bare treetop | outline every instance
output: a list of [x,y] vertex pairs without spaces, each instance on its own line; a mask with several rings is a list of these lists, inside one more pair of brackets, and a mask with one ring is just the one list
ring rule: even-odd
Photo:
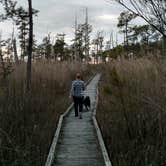
[[164,0],[114,0],[116,1],[121,5],[130,11],[134,13],[142,18],[149,24],[157,30],[165,37],[166,37],[166,1]]

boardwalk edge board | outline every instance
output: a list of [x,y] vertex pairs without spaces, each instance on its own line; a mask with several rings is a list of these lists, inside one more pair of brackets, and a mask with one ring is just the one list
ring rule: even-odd
[[[59,139],[60,132],[62,125],[64,117],[67,116],[67,115],[73,107],[74,104],[72,103],[65,112],[65,113],[60,116],[57,128],[55,133],[54,136],[52,143],[50,147],[49,153],[47,157],[47,159],[45,163],[45,166],[51,166],[53,162],[54,158],[55,151],[58,141],[58,137]],[[91,78],[85,83],[85,85],[86,87],[95,76],[96,74],[97,73],[93,74]]]
[[94,115],[93,117],[93,121],[96,131],[99,143],[102,153],[104,160],[105,166],[112,166],[111,162],[108,155],[104,142],[102,136],[100,129],[98,126],[97,120],[96,119]]
[[102,135],[100,129],[98,125],[98,123],[96,119],[96,114],[98,102],[98,92],[99,94],[98,89],[98,88],[97,86],[96,99],[95,106],[93,112],[93,122],[96,132],[98,139],[98,140],[102,153],[105,165],[106,166],[112,166],[111,161],[110,161],[108,153],[106,149]]

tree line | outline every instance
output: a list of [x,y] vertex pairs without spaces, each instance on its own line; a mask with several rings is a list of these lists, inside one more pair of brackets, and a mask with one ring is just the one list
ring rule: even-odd
[[[119,28],[119,32],[124,35],[124,42],[118,45],[116,33],[116,40],[112,31],[110,34],[110,40],[105,41],[104,31],[98,31],[95,37],[91,40],[92,27],[89,23],[88,14],[88,9],[85,10],[85,21],[78,24],[77,16],[75,19],[75,30],[74,39],[71,40],[72,44],[67,44],[65,38],[66,34],[62,33],[58,33],[54,39],[50,33],[45,36],[40,44],[37,44],[33,31],[33,17],[37,17],[39,11],[32,8],[32,0],[27,0],[28,10],[18,4],[18,2],[14,0],[0,0],[0,4],[3,6],[4,12],[0,16],[0,22],[10,20],[13,24],[13,31],[11,37],[6,40],[0,39],[0,49],[1,67],[3,70],[3,77],[5,78],[12,70],[11,62],[17,63],[20,61],[25,61],[25,56],[27,61],[27,90],[30,91],[31,73],[31,60],[35,61],[40,59],[60,61],[70,60],[68,61],[90,62],[93,58],[94,63],[99,63],[99,61],[105,62],[112,58],[116,58],[120,55],[138,55],[138,52],[143,55],[147,55],[152,49],[157,51],[161,49],[161,55],[165,55],[166,41],[166,11],[166,2],[163,0],[150,0],[152,1],[141,0],[137,1],[133,0],[128,1],[116,0],[119,4],[123,6],[126,10],[121,13],[118,19],[117,27]],[[146,25],[131,25],[132,20],[136,19],[138,16],[145,20]],[[16,37],[16,33],[15,26],[18,33],[18,37]],[[18,48],[20,48],[20,52],[18,54]],[[6,60],[10,63],[5,63]],[[17,46],[18,42],[20,46]]]

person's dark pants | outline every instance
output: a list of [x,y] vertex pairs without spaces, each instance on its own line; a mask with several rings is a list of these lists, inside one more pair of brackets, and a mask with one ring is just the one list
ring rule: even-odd
[[75,116],[78,116],[78,108],[80,113],[81,111],[82,113],[83,107],[83,97],[79,97],[73,96],[74,106],[75,112]]

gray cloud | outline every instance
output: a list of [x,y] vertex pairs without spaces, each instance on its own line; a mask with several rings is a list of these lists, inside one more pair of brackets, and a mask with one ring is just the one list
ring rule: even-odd
[[[116,25],[117,23],[117,18],[122,10],[122,8],[115,3],[110,4],[106,2],[103,0],[72,0],[68,1],[64,0],[49,0],[49,1],[38,4],[34,2],[34,7],[40,10],[40,12],[38,16],[39,17],[35,19],[35,31],[37,36],[43,34],[43,37],[46,33],[51,32],[55,34],[59,32],[63,32],[67,34],[67,36],[73,37],[72,36],[73,32],[72,28],[74,28],[74,23],[75,13],[77,13],[78,21],[80,23],[84,22],[85,16],[85,7],[88,7],[89,11],[89,23],[92,24],[93,28],[93,32],[92,37],[99,30],[103,30],[108,32],[112,29],[116,31],[117,31]],[[108,16],[105,19],[104,16]]]
[[[98,30],[102,30],[105,31],[105,35],[107,39],[109,35],[107,35],[112,29],[116,32],[118,31],[116,27],[117,23],[117,17],[119,16],[120,12],[125,10],[116,3],[112,3],[110,4],[103,0],[39,0],[33,0],[33,6],[40,11],[38,15],[39,16],[34,19],[34,30],[36,38],[40,41],[41,41],[44,36],[50,32],[51,32],[54,37],[57,34],[62,32],[66,34],[67,40],[70,41],[73,36],[74,28],[74,23],[75,13],[77,13],[78,18],[78,22],[80,23],[84,22],[85,16],[85,7],[88,7],[89,11],[89,22],[93,27],[93,29],[92,38]],[[27,6],[27,0],[19,0],[19,4],[24,5],[22,6]],[[3,29],[3,27],[0,28]],[[8,28],[9,29],[12,27]],[[121,40],[120,38],[119,41]]]

